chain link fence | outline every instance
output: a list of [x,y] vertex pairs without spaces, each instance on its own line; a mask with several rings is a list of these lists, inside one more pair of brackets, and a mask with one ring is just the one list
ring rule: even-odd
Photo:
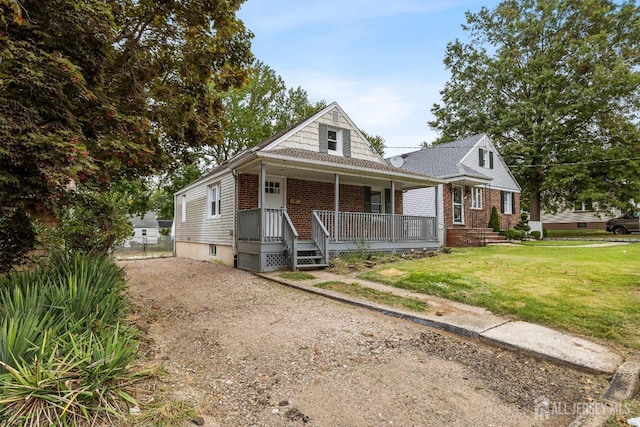
[[141,243],[140,241],[128,240],[114,251],[116,259],[140,259],[147,258],[170,257],[174,256],[174,238],[170,236],[159,236],[159,237],[147,240],[145,238]]

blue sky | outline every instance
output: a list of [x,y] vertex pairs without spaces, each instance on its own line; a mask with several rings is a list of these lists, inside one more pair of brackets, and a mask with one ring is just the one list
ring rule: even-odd
[[275,70],[285,81],[288,87],[301,87],[307,91],[312,101],[325,100],[330,103],[336,101],[359,127],[369,133],[386,138],[386,156],[399,154],[417,149],[423,141],[431,142],[438,135],[426,124],[432,117],[430,111],[432,104],[440,101],[439,92],[450,77],[443,63],[447,42],[466,37],[461,28],[467,10],[477,13],[483,5],[491,8],[498,4],[497,0],[476,1],[466,0],[247,0],[237,15],[255,35],[252,44],[252,50],[257,58]]

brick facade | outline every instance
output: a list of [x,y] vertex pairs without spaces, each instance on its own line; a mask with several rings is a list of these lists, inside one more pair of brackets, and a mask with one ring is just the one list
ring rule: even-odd
[[237,181],[238,189],[238,210],[242,210],[255,209],[259,207],[259,179],[258,175],[240,174]]
[[[301,239],[311,239],[311,212],[317,210],[334,211],[334,183],[309,181],[287,178],[285,187],[286,205],[287,212]],[[238,210],[254,209],[259,207],[259,177],[255,175],[241,174],[238,180]],[[364,212],[365,206],[364,187],[340,184],[339,211],[344,212]],[[402,214],[403,191],[395,190],[395,214]]]
[[484,228],[488,226],[491,213],[492,207],[496,206],[500,220],[502,230],[513,228],[520,221],[520,194],[515,192],[514,214],[507,214],[501,213],[501,191],[496,189],[482,188],[482,209],[473,209],[470,207],[471,197],[471,186],[464,186],[464,201],[463,205],[464,213],[464,224],[453,224],[453,184],[447,184],[443,186],[443,208],[444,224],[447,231],[447,240],[446,245],[452,247],[469,246],[472,239],[468,238],[467,232],[469,228]]

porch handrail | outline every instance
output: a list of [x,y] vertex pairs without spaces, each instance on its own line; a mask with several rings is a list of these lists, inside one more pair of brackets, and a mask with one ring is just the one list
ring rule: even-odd
[[329,232],[329,237],[332,241],[351,242],[357,242],[394,241],[437,241],[437,222],[436,217],[371,213],[345,212],[338,212],[339,220],[339,230],[334,230],[335,211],[314,211],[322,223]]
[[289,257],[290,266],[292,271],[297,271],[297,243],[299,235],[286,211],[283,210],[283,229],[282,236],[286,251]]
[[329,232],[318,215],[317,211],[312,211],[312,239],[323,257],[325,264],[328,264],[329,260],[329,253],[328,249],[330,232]]

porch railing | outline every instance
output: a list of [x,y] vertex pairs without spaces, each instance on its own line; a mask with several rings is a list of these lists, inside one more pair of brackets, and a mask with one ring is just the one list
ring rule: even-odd
[[286,211],[282,211],[283,213],[283,221],[282,234],[283,240],[288,257],[289,257],[290,267],[295,272],[297,268],[297,246],[298,234],[291,220]]
[[350,242],[369,241],[437,241],[437,222],[435,217],[430,217],[368,213],[338,212],[336,222],[336,213],[332,211],[313,211],[327,230],[332,241]]
[[261,220],[261,209],[243,210],[238,212],[238,239],[250,241],[275,242],[281,241],[283,236],[283,215],[284,211],[281,209],[265,209],[265,216]]
[[324,262],[328,264],[329,260],[329,252],[328,248],[329,242],[329,232],[318,215],[317,210],[312,213],[312,239],[323,257]]

